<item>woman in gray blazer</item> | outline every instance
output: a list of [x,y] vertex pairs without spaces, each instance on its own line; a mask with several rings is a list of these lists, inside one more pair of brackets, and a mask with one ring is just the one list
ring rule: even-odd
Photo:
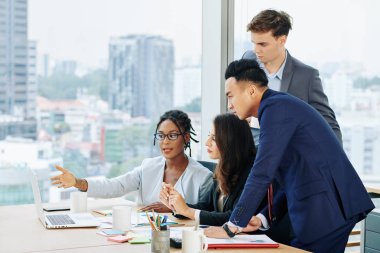
[[56,166],[56,168],[63,173],[52,178],[54,184],[64,188],[75,187],[82,191],[87,191],[89,197],[97,197],[106,198],[119,197],[133,191],[138,191],[138,205],[144,205],[143,210],[149,210],[153,209],[158,212],[164,212],[171,211],[159,201],[159,195],[162,183],[168,184],[172,186],[185,197],[186,201],[193,204],[197,203],[202,195],[208,184],[212,184],[212,173],[196,161],[186,155],[185,150],[190,147],[190,141],[193,140],[197,142],[192,136],[194,134],[190,119],[186,113],[178,110],[173,110],[165,113],[161,116],[156,128],[154,136],[154,144],[158,141],[162,156],[144,159],[141,165],[121,176],[110,179],[105,178],[97,179],[84,179],[76,178],[69,170]]

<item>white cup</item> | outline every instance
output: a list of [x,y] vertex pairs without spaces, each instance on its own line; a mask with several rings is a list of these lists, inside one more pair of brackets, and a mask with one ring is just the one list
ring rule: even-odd
[[127,231],[131,229],[131,223],[132,207],[130,206],[114,206],[112,209],[113,230],[114,229],[115,229],[123,231]]
[[70,211],[73,213],[83,213],[87,212],[87,192],[71,192],[70,195],[71,202]]
[[206,252],[208,245],[206,242],[206,238],[204,235],[203,230],[183,230],[182,233],[182,253],[195,253]]

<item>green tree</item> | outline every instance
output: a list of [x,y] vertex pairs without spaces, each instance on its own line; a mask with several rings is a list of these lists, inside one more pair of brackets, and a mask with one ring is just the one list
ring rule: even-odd
[[75,75],[59,74],[53,74],[52,76],[45,78],[40,78],[39,83],[39,95],[51,99],[75,99],[76,97],[77,88],[81,86],[81,79]]
[[102,69],[98,69],[94,71],[89,73],[82,77],[82,81],[85,88],[86,87],[89,93],[89,94],[96,95],[100,96],[104,101],[108,101],[108,80],[107,71]]
[[197,97],[192,100],[192,101],[181,108],[180,109],[186,112],[200,112],[201,110],[201,97]]
[[[135,147],[140,146],[144,146],[148,145],[150,139],[150,125],[132,125],[124,128],[121,134],[121,138],[125,140],[127,144],[127,146]],[[153,133],[151,136],[152,136],[153,139]]]
[[370,78],[363,77],[359,77],[355,79],[353,85],[355,88],[366,89],[371,86],[380,86],[380,77],[376,76],[375,77],[368,79]]
[[133,170],[133,168],[134,168],[141,164],[142,160],[146,158],[147,157],[141,156],[136,156],[138,157],[133,157],[129,159],[125,162],[121,164],[117,164],[113,165],[107,175],[107,178],[111,178],[119,176],[124,174],[129,171]]
[[55,73],[47,78],[41,77],[39,80],[39,95],[40,95],[49,99],[75,99],[76,97],[77,91],[79,88],[87,90],[90,95],[95,95],[100,97],[107,102],[108,90],[107,86],[108,84],[107,75],[107,71],[102,69],[98,69],[88,73],[82,77],[71,74]]
[[63,166],[71,171],[75,176],[79,178],[83,178],[87,176],[87,159],[77,150],[66,150],[63,157]]

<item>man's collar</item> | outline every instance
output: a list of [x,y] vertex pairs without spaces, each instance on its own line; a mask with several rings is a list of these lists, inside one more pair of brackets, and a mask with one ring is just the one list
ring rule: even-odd
[[285,52],[285,58],[282,64],[276,73],[272,74],[269,74],[269,73],[265,67],[265,66],[257,57],[257,60],[260,66],[265,72],[267,76],[271,76],[272,78],[277,77],[278,77],[279,80],[282,80],[283,74],[283,73],[287,59],[287,57],[288,53],[286,49]]

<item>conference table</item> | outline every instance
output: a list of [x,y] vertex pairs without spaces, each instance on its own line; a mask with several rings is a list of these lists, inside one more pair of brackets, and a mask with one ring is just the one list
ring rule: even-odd
[[[150,252],[151,244],[141,244],[117,243],[108,241],[106,237],[96,234],[98,228],[81,228],[59,229],[47,229],[43,226],[38,218],[34,203],[29,205],[5,206],[0,206],[0,253],[38,252],[65,253],[92,253],[109,252],[116,253],[120,252],[137,253],[146,253]],[[280,248],[268,249],[210,249],[206,252],[220,253],[245,252],[291,253],[306,252],[289,246],[280,244]],[[134,203],[120,198],[114,199],[106,199],[88,200],[88,210],[110,209],[116,205],[134,205]],[[170,219],[175,220],[188,226],[194,225],[193,221],[185,220],[178,220],[174,217],[170,215]],[[181,249],[170,248],[170,252],[181,252]]]

